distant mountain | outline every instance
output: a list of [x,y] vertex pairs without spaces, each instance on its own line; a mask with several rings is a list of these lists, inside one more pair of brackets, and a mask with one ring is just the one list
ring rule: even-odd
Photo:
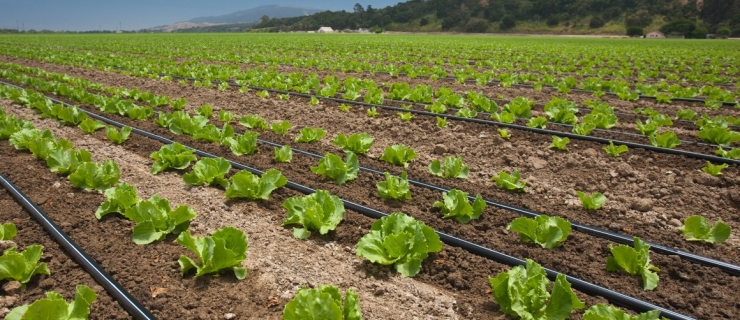
[[170,32],[177,30],[184,29],[210,27],[218,25],[231,24],[248,24],[252,25],[260,22],[260,18],[265,15],[271,18],[281,18],[307,16],[327,10],[289,5],[267,5],[239,11],[228,14],[216,16],[207,16],[194,18],[190,20],[151,28],[148,30]]

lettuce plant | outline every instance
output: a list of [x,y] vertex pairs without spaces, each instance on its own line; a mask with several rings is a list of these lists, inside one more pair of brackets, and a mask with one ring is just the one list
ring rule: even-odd
[[[187,103],[187,99],[185,98],[178,98],[180,99],[173,100],[170,104],[173,109],[177,111],[182,110]],[[203,106],[198,109],[205,107]]]
[[715,165],[708,161],[706,166],[701,168],[701,170],[715,177],[721,175],[721,170],[722,170],[728,167],[728,164],[725,164]]
[[672,149],[681,144],[681,141],[677,137],[675,133],[671,131],[667,131],[661,134],[654,133],[649,136],[649,140],[653,146]]
[[378,192],[378,194],[381,198],[386,199],[398,200],[402,199],[411,200],[410,186],[408,182],[407,175],[406,171],[402,171],[400,176],[393,176],[387,172],[384,173],[386,180],[378,183],[376,185]]
[[377,111],[376,107],[370,107],[366,112],[369,117],[376,117],[379,113]]
[[384,153],[379,159],[379,160],[388,162],[395,165],[403,165],[404,167],[408,167],[410,161],[416,158],[417,156],[416,152],[413,149],[402,144],[390,146],[385,148]]
[[256,114],[247,115],[240,118],[239,123],[245,127],[251,129],[258,129],[263,131],[268,129],[268,124],[260,115]]
[[320,284],[315,289],[300,288],[293,299],[287,303],[283,311],[282,319],[287,320],[321,319],[326,320],[362,320],[362,314],[358,303],[359,297],[353,289],[348,289],[345,294],[344,303],[342,305],[342,298],[338,288],[334,286]]
[[46,263],[38,263],[43,253],[44,246],[39,245],[32,245],[27,247],[24,251],[20,252],[14,247],[6,249],[0,259],[0,281],[5,280],[14,280],[20,282],[21,289],[25,291],[26,285],[34,275],[38,274],[49,275],[50,273]]
[[58,110],[57,116],[60,121],[62,125],[78,125],[83,120],[88,118],[87,114],[81,111],[76,107],[63,107]]
[[4,241],[13,240],[17,233],[17,229],[14,223],[10,223],[1,224],[0,227],[0,241]]
[[521,174],[518,170],[514,169],[511,175],[504,171],[499,171],[497,176],[492,177],[492,179],[497,185],[499,187],[505,190],[512,191],[525,192],[526,181],[521,180]]
[[106,199],[98,208],[95,213],[96,219],[101,219],[106,215],[110,213],[118,213],[122,214],[129,208],[139,201],[136,190],[133,185],[132,186],[124,182],[116,185],[115,187],[105,190],[104,194]]
[[526,242],[533,242],[546,249],[551,249],[560,246],[567,238],[571,231],[571,223],[560,217],[554,217],[543,215],[533,218],[519,217],[512,221],[507,227],[507,229],[519,233],[521,241]]
[[293,233],[294,237],[301,239],[307,239],[311,234],[311,230],[316,231],[323,235],[327,234],[330,230],[335,230],[338,224],[342,221],[345,210],[344,205],[340,198],[331,194],[325,190],[317,190],[315,193],[301,197],[292,197],[283,202],[283,207],[287,209],[288,213],[282,225],[284,226],[297,224],[302,226],[302,228],[294,228]]
[[220,141],[223,145],[229,147],[234,154],[238,156],[255,154],[258,150],[257,143],[258,133],[249,131],[245,131],[243,135],[238,135],[234,138],[235,137],[227,137]]
[[[197,114],[206,118],[210,118],[213,114],[214,110],[211,104],[207,103],[196,109],[196,114]],[[175,109],[178,110],[182,110],[180,109]]]
[[337,146],[342,147],[343,151],[348,152],[348,151],[352,152],[356,154],[366,154],[373,145],[374,144],[374,140],[369,134],[365,133],[360,133],[358,134],[353,134],[349,136],[345,136],[344,134],[340,134],[336,136],[332,143]]
[[87,162],[91,162],[91,155],[88,151],[80,149],[72,149],[64,150],[60,148],[51,152],[46,159],[46,163],[50,170],[53,172],[65,175],[72,173],[78,168],[81,163]]
[[99,120],[94,120],[90,118],[86,118],[80,122],[79,127],[83,132],[87,134],[91,134],[98,130],[103,128],[107,126],[101,121]]
[[393,213],[374,222],[369,233],[363,236],[358,243],[356,249],[357,255],[365,258],[374,263],[378,263],[382,265],[393,265],[398,272],[407,277],[413,277],[420,271],[422,262],[430,252],[439,252],[443,248],[439,237],[433,229],[403,213]]
[[728,151],[724,150],[720,145],[715,152],[715,154],[716,154],[724,158],[733,159],[738,160],[736,159],[740,159],[740,148],[734,148]]
[[566,124],[575,125],[577,121],[576,113],[578,112],[578,106],[573,102],[569,101],[555,97],[553,97],[551,101],[546,104],[544,108],[545,113],[549,120],[557,123],[561,123]]
[[321,128],[317,128],[305,127],[300,131],[300,135],[295,139],[295,142],[299,142],[310,143],[319,141],[322,138],[326,136],[325,131]]
[[232,112],[224,110],[219,110],[218,113],[218,118],[220,122],[225,123],[229,123],[235,120],[237,116],[235,116]]
[[268,200],[271,192],[287,184],[287,178],[279,171],[275,169],[268,169],[261,177],[244,170],[235,174],[230,178],[228,188],[227,186],[225,196],[227,199],[238,198],[245,198],[251,200]]
[[583,309],[585,305],[576,295],[571,288],[571,285],[563,274],[558,274],[551,292],[547,292],[551,285],[544,270],[538,263],[526,258],[526,267],[517,266],[506,272],[499,273],[495,278],[489,276],[489,281],[495,301],[499,304],[500,312],[523,319],[535,319],[564,320],[570,317],[571,312],[575,309]]
[[531,108],[536,102],[532,101],[525,97],[516,97],[508,103],[503,106],[503,112],[511,113],[516,117],[527,118],[531,117]]
[[552,142],[549,146],[549,148],[552,148],[563,151],[568,151],[567,146],[567,145],[570,141],[569,137],[565,137],[561,138],[557,136],[552,136]]
[[638,315],[631,315],[620,309],[611,305],[601,303],[592,306],[584,313],[583,318],[585,320],[660,320],[660,310],[652,310],[641,313]]
[[443,128],[447,127],[447,123],[446,119],[448,118],[439,117],[436,117],[436,123],[437,127],[442,128]]
[[84,162],[79,164],[79,165],[73,173],[69,175],[68,180],[74,187],[86,190],[95,190],[102,191],[115,185],[118,181],[120,177],[120,170],[118,165],[112,160],[104,160],[103,164],[91,162]]
[[527,124],[527,126],[535,128],[545,129],[547,124],[547,120],[545,117],[539,116],[538,117],[534,117],[529,120]]
[[346,158],[346,162],[343,162],[340,157],[331,153],[326,153],[324,157],[319,162],[318,167],[311,167],[311,171],[316,174],[334,181],[337,185],[342,185],[348,181],[356,179],[359,171],[359,163],[356,155],[352,152],[345,152]]
[[11,310],[5,317],[6,320],[39,319],[68,319],[72,320],[87,319],[90,313],[90,305],[97,300],[97,293],[85,285],[78,285],[76,288],[75,298],[71,303],[67,303],[62,295],[55,292],[46,292],[46,299],[40,299],[35,301],[29,305],[22,305]]
[[182,111],[174,111],[169,117],[169,129],[174,133],[179,135],[180,134],[192,135],[199,130],[204,127],[205,127],[208,122],[207,118],[203,116],[194,116],[192,117],[188,114]]
[[583,122],[574,125],[572,131],[575,134],[586,136],[594,129],[597,127],[592,123],[588,122]]
[[431,162],[428,168],[430,172],[434,175],[445,178],[456,178],[467,179],[469,171],[469,167],[463,164],[461,156],[453,157],[446,156],[443,163],[439,160],[435,160]]
[[0,139],[5,140],[9,139],[11,135],[23,129],[33,129],[33,123],[20,119],[15,118],[13,115],[8,115],[6,116],[0,116]]
[[628,147],[625,145],[620,145],[618,146],[614,145],[613,141],[610,141],[610,145],[606,146],[603,147],[603,150],[609,155],[613,157],[617,157],[621,154],[628,151]]
[[180,234],[176,241],[194,253],[200,261],[202,265],[198,265],[194,260],[183,254],[178,260],[183,276],[190,270],[194,268],[196,269],[195,279],[206,274],[216,273],[217,274],[226,270],[233,270],[237,279],[242,280],[246,277],[247,271],[245,267],[241,267],[241,263],[246,259],[246,252],[248,248],[248,244],[245,234],[241,231],[232,227],[227,227],[214,231],[211,236],[199,237],[193,237],[189,231],[185,231]]
[[285,145],[279,148],[277,147],[274,148],[275,153],[275,157],[272,159],[276,162],[281,163],[286,163],[291,161],[292,159],[292,155],[293,155],[291,147],[287,145]]
[[282,120],[284,121],[274,122],[271,125],[271,130],[276,134],[282,135],[287,133],[291,126],[291,123],[286,120]]
[[577,194],[581,201],[583,207],[587,210],[597,210],[601,208],[607,199],[604,195],[598,192],[592,193],[594,194],[589,195],[581,191],[576,191]]
[[677,111],[677,119],[684,120],[691,120],[689,121],[696,119],[697,113],[692,110],[688,109],[682,109]]
[[397,114],[401,120],[402,121],[406,122],[410,121],[415,117],[409,112],[404,112],[406,113],[401,112],[397,112]]
[[638,275],[642,277],[643,285],[644,290],[652,290],[657,287],[659,278],[656,272],[660,269],[650,264],[649,253],[649,246],[637,237],[634,237],[634,247],[630,247],[626,245],[619,245],[615,247],[609,244],[609,248],[612,254],[607,260],[606,271],[617,272],[622,271],[634,276]]
[[721,243],[727,240],[731,233],[731,228],[726,224],[721,221],[717,221],[713,226],[710,225],[706,218],[699,215],[694,215],[689,217],[685,220],[684,225],[678,228],[683,234],[685,239],[689,241],[701,241],[714,244],[717,243]]
[[223,158],[201,158],[193,167],[192,172],[184,174],[183,177],[184,182],[189,185],[198,186],[205,184],[214,185],[218,185],[224,188],[228,187],[228,181],[224,178],[231,168],[231,163]]
[[132,128],[128,126],[123,126],[119,132],[115,127],[111,126],[106,126],[106,135],[110,141],[116,144],[122,144],[127,140],[130,135]]
[[466,107],[464,107],[460,109],[455,113],[455,116],[466,118],[473,118],[477,117],[478,114],[476,110]]
[[498,122],[507,123],[509,124],[514,122],[516,119],[516,114],[505,111],[502,111],[500,114],[495,112],[491,114],[491,118]]
[[433,206],[441,209],[443,213],[443,218],[454,218],[461,223],[466,223],[479,218],[486,206],[485,202],[480,195],[477,195],[471,206],[468,199],[468,193],[455,189],[453,189],[448,192],[442,192],[443,200],[434,202]]
[[697,136],[707,142],[723,146],[727,146],[732,143],[740,141],[740,133],[731,130],[725,127],[708,127],[704,126],[697,134]]
[[160,198],[158,195],[154,195],[148,200],[138,202],[124,211],[123,216],[137,223],[133,230],[133,241],[137,244],[141,245],[164,239],[169,234],[178,234],[186,230],[190,226],[190,221],[197,216],[196,212],[188,206],[179,206],[174,210],[172,210],[167,199]]
[[154,152],[149,157],[155,160],[155,161],[152,167],[151,173],[155,175],[169,168],[177,169],[180,170],[185,169],[189,166],[191,162],[196,160],[193,150],[175,142],[176,143],[169,144],[162,147],[158,151]]

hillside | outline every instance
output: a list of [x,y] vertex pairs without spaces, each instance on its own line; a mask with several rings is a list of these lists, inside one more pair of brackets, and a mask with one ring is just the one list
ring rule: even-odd
[[321,12],[308,16],[269,20],[258,24],[253,28],[264,31],[294,31],[315,30],[322,26],[329,26],[335,29],[346,29],[369,28],[394,31],[431,32],[447,31],[458,32],[497,32],[575,34],[625,34],[628,28],[632,27],[644,32],[656,30],[672,22],[680,27],[664,29],[670,33],[680,33],[689,36],[703,37],[707,32],[714,33],[720,32],[740,36],[740,0],[703,0],[698,3],[694,0],[463,0],[411,0],[381,9],[356,4],[353,12]]
[[197,17],[189,20],[168,25],[151,28],[150,31],[156,31],[171,32],[175,31],[186,32],[227,32],[244,31],[260,21],[263,16],[270,18],[301,17],[310,15],[324,10],[320,9],[303,7],[288,5],[266,5],[217,16],[209,16]]

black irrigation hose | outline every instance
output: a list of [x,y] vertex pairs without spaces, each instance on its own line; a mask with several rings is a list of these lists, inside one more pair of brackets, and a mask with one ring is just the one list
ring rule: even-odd
[[[662,316],[669,319],[688,320],[695,319],[688,316],[612,290],[597,285],[574,277],[563,274],[575,289],[590,295],[600,296],[616,304],[622,305],[639,312],[643,312],[651,310],[659,310]],[[474,254],[479,255],[493,261],[512,266],[526,266],[526,261],[491,249],[435,230],[441,240],[449,245],[459,247]],[[345,207],[369,217],[378,219],[388,215],[386,213],[346,200],[342,199]],[[173,141],[157,135],[131,126],[133,132],[165,144],[175,143]],[[286,187],[305,194],[316,193],[314,189],[288,180]],[[83,109],[79,109],[95,119],[99,120],[120,128],[125,125]],[[254,174],[263,175],[262,171],[227,159],[234,168],[248,171]],[[202,157],[217,158],[217,156],[197,149],[185,146],[195,151],[193,152]],[[544,268],[549,278],[554,281],[555,277],[560,273],[548,268]],[[60,100],[47,97],[49,99],[69,106],[73,106]]]
[[17,188],[0,173],[0,183],[43,227],[62,248],[84,269],[88,272],[95,281],[99,284],[134,318],[138,320],[147,320],[156,318],[148,311],[117,282],[91,258],[72,240],[44,213]]

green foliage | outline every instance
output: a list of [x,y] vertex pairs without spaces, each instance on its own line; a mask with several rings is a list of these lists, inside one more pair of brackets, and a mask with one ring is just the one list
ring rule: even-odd
[[597,210],[601,208],[607,199],[604,195],[598,192],[592,193],[594,194],[588,195],[581,191],[576,191],[577,194],[581,201],[583,207],[587,210]]
[[178,234],[188,229],[191,220],[197,216],[196,212],[187,206],[180,206],[172,210],[167,199],[160,198],[158,195],[154,195],[148,200],[144,201],[140,201],[126,209],[123,216],[137,223],[133,230],[133,240],[136,244],[141,245],[148,244],[163,239],[169,234]]
[[236,136],[236,138],[226,137],[221,142],[224,146],[228,146],[234,154],[238,156],[255,154],[258,150],[257,143],[258,133],[254,132],[246,131],[244,134]]
[[175,143],[169,144],[162,147],[157,151],[152,153],[149,157],[155,160],[151,172],[153,174],[157,174],[169,168],[181,170],[185,169],[189,166],[191,162],[196,160],[193,149],[188,148],[176,142]]
[[69,175],[68,180],[74,187],[86,190],[95,190],[102,191],[115,185],[118,181],[120,177],[120,173],[119,166],[112,160],[104,160],[103,164],[91,162],[84,162],[79,164],[79,165],[73,173]]
[[552,136],[552,142],[549,146],[549,148],[552,148],[563,151],[568,151],[567,145],[570,141],[571,140],[567,137],[561,138],[557,136]]
[[264,131],[268,129],[268,125],[266,121],[260,115],[256,114],[247,115],[240,118],[239,123],[243,126],[250,129],[256,129]]
[[2,115],[0,118],[0,139],[5,140],[9,139],[11,135],[23,129],[32,129],[33,127],[32,123],[24,120],[15,118],[13,115]]
[[695,120],[697,115],[693,110],[687,109],[682,109],[677,112],[677,119],[684,120]]
[[76,107],[63,107],[58,110],[57,116],[60,121],[62,125],[76,125],[80,124],[83,120],[88,118],[87,114],[81,111]]
[[347,182],[356,179],[359,169],[359,164],[357,156],[353,152],[349,151],[345,152],[346,158],[346,162],[343,162],[340,157],[331,153],[326,153],[324,157],[319,162],[317,167],[311,167],[312,172],[332,181],[339,185],[342,185]]
[[17,233],[17,229],[14,223],[10,223],[1,224],[0,227],[0,241],[6,241],[13,240]]
[[554,97],[545,105],[544,109],[545,113],[550,121],[566,124],[575,125],[578,119],[575,114],[578,112],[578,108],[576,104],[567,100]]
[[539,116],[538,117],[534,117],[529,120],[527,124],[527,126],[534,128],[536,128],[545,129],[548,121],[545,117]]
[[291,123],[286,120],[282,120],[284,121],[274,122],[271,125],[271,130],[276,134],[282,135],[287,133],[291,126]]
[[268,200],[271,193],[278,188],[285,186],[287,183],[287,178],[279,171],[275,169],[268,169],[261,177],[244,170],[235,174],[229,179],[229,183],[226,189],[225,197],[228,199],[237,198],[245,198],[251,200]]
[[231,164],[226,159],[220,158],[201,158],[193,167],[192,172],[184,174],[183,177],[184,182],[189,185],[198,186],[205,184],[212,185],[218,185],[224,188],[228,187],[228,181],[224,178],[231,168]]
[[603,304],[599,303],[590,307],[583,315],[584,320],[660,320],[660,310],[653,310],[647,311],[636,316],[631,315],[622,310],[611,305]]
[[372,107],[368,109],[367,112],[366,112],[369,117],[376,117],[379,113],[377,111],[376,107]]
[[201,116],[196,116],[190,117],[190,115],[181,111],[177,111],[172,113],[169,117],[169,129],[174,133],[179,135],[180,134],[192,135],[202,128],[205,127],[208,122],[208,118]]
[[505,139],[509,139],[511,136],[511,134],[507,128],[498,128],[497,130],[499,133],[501,137],[501,138]]
[[86,118],[80,122],[79,127],[83,132],[87,134],[91,134],[98,130],[103,128],[107,126],[101,121],[99,120],[94,120],[90,118]]
[[291,161],[292,159],[292,150],[289,145],[285,145],[280,148],[276,147],[274,149],[275,153],[275,157],[272,159],[276,162],[281,163],[286,163]]
[[316,190],[315,193],[301,197],[292,197],[283,202],[283,207],[287,209],[288,213],[282,225],[284,226],[296,224],[300,225],[304,228],[294,228],[293,234],[296,238],[305,239],[310,236],[311,230],[316,231],[323,235],[327,234],[330,230],[335,230],[338,224],[342,221],[345,210],[343,203],[339,197],[332,195],[327,190]]
[[430,172],[434,175],[445,178],[456,178],[467,179],[469,172],[469,167],[463,164],[461,156],[453,157],[446,156],[443,163],[438,160],[435,160],[431,162],[428,168]]
[[566,240],[571,231],[571,223],[562,218],[541,215],[534,218],[519,217],[512,221],[507,227],[508,230],[520,233],[520,239],[524,242],[533,242],[547,249],[558,247]]
[[722,170],[728,167],[728,164],[725,164],[715,165],[708,161],[706,166],[701,168],[701,170],[715,177],[721,175],[721,170]]
[[26,285],[35,274],[47,275],[51,274],[45,262],[38,263],[43,253],[44,246],[38,245],[32,245],[27,247],[24,251],[20,252],[14,247],[6,249],[0,259],[0,281],[5,280],[12,280],[20,282],[22,290],[25,291]]
[[332,143],[337,146],[342,147],[342,150],[346,152],[350,151],[356,154],[366,154],[374,143],[374,139],[370,135],[366,133],[361,133],[357,134],[354,134],[347,137],[343,134],[339,134],[333,141]]
[[615,247],[610,244],[608,245],[613,256],[607,257],[606,271],[617,272],[622,271],[634,276],[638,275],[642,277],[643,285],[643,290],[652,290],[657,287],[659,278],[656,272],[660,269],[650,264],[649,253],[649,246],[637,237],[634,237],[634,247],[630,247],[626,245],[619,245]]
[[123,126],[119,132],[115,127],[111,126],[107,126],[105,131],[107,136],[110,141],[116,144],[121,144],[125,142],[128,138],[132,132],[132,128],[128,126]]
[[504,105],[502,114],[504,112],[513,114],[515,117],[526,118],[531,118],[531,108],[536,102],[532,101],[525,97],[516,97],[508,103]]
[[129,208],[138,202],[137,193],[134,187],[126,183],[118,183],[115,187],[105,190],[104,194],[106,199],[98,208],[95,213],[96,218],[100,220],[106,215],[110,213],[118,213],[122,214]]
[[187,99],[185,98],[180,98],[176,100],[173,100],[170,104],[174,110],[179,111],[179,110],[183,110],[184,107],[187,103]]
[[267,90],[263,90],[255,93],[258,97],[264,98],[268,98],[269,96],[269,92]]
[[582,122],[584,123],[580,123],[573,126],[572,132],[579,135],[583,135],[585,136],[589,134],[596,126],[593,124],[589,122]]
[[581,309],[586,306],[578,298],[572,290],[571,285],[563,274],[558,274],[551,293],[547,291],[551,284],[544,270],[538,263],[526,258],[526,268],[518,265],[507,272],[500,272],[495,278],[489,276],[489,280],[494,298],[499,305],[500,311],[506,314],[524,319],[566,320],[574,309]]
[[468,193],[455,189],[453,189],[448,192],[443,192],[443,201],[436,201],[432,206],[441,208],[443,214],[443,218],[454,218],[461,223],[466,223],[479,218],[486,206],[485,202],[480,195],[477,195],[471,206],[468,199]]
[[448,118],[439,117],[436,117],[436,123],[437,127],[442,128],[443,128],[447,127],[447,123],[446,119]]
[[474,118],[477,116],[477,112],[475,109],[471,109],[466,107],[464,107],[460,109],[455,113],[455,116],[466,118]]
[[218,113],[218,118],[220,122],[225,123],[229,123],[233,121],[237,118],[232,112],[224,110],[219,110]]
[[417,153],[413,149],[402,144],[397,144],[385,148],[384,153],[379,159],[379,160],[388,162],[394,165],[403,165],[404,167],[408,167],[410,161],[417,157]]
[[379,196],[384,199],[388,199],[397,200],[404,199],[409,200],[411,199],[410,186],[407,177],[406,171],[402,171],[400,176],[393,176],[387,172],[384,173],[386,180],[380,182],[376,184]]
[[300,288],[296,294],[295,298],[288,302],[283,311],[282,319],[288,320],[320,319],[325,320],[362,320],[362,314],[358,303],[359,297],[352,288],[346,291],[343,306],[341,295],[337,287],[328,285],[319,285],[314,289]]
[[91,155],[88,151],[84,150],[71,149],[65,150],[60,148],[51,152],[46,159],[46,163],[50,171],[61,174],[66,175],[75,171],[81,163],[87,162],[91,162]]
[[404,112],[406,113],[401,112],[397,112],[397,115],[400,117],[401,121],[407,122],[412,120],[415,117],[409,112]]
[[310,143],[319,141],[322,138],[326,136],[325,131],[321,128],[317,128],[305,127],[300,131],[300,135],[295,139],[295,142],[299,142]]
[[610,145],[603,147],[603,150],[609,155],[613,157],[617,157],[621,154],[628,151],[628,147],[625,145],[620,145],[618,146],[614,145],[613,141],[610,141]]
[[195,278],[208,274],[214,273],[218,274],[226,270],[233,270],[237,279],[241,280],[246,277],[247,271],[245,267],[241,267],[241,263],[246,259],[246,253],[248,246],[246,237],[242,231],[232,227],[225,227],[214,232],[212,236],[198,237],[192,237],[190,231],[185,231],[180,234],[176,241],[194,253],[203,265],[199,265],[189,257],[184,255],[180,256],[178,262],[184,276],[190,269],[196,268]]
[[46,292],[46,299],[40,299],[35,301],[29,305],[24,305],[14,308],[5,316],[5,320],[43,319],[63,319],[76,320],[87,319],[90,313],[90,305],[97,300],[97,293],[85,285],[77,285],[75,297],[71,303],[67,303],[62,295],[55,292]]
[[[339,109],[342,112],[347,112],[351,111],[351,105],[340,104]],[[352,100],[354,100],[353,98]]]
[[314,106],[319,104],[319,99],[314,96],[311,96],[310,101],[309,99],[309,104]]
[[661,134],[654,133],[649,136],[649,140],[653,146],[672,149],[681,144],[681,141],[677,137],[675,133],[671,131],[667,131]]
[[740,133],[733,131],[726,127],[714,127],[704,126],[697,134],[697,136],[707,142],[723,146],[727,146],[735,142],[740,142]]
[[[206,103],[195,110],[197,114],[206,118],[210,118],[213,115],[214,111],[212,106],[208,103]],[[219,117],[220,119],[220,115],[223,110],[219,110]]]
[[492,180],[496,183],[499,188],[510,191],[526,192],[525,189],[526,185],[526,181],[521,180],[521,174],[518,170],[514,169],[512,175],[504,171],[499,171],[497,176],[492,177]]
[[719,155],[724,158],[733,159],[738,160],[736,159],[740,159],[740,148],[734,148],[728,151],[724,150],[721,146],[719,146],[717,151],[716,149],[715,154]]
[[516,114],[505,111],[502,111],[500,114],[495,112],[491,114],[491,118],[498,122],[505,123],[509,124],[514,122],[516,119]]
[[357,255],[365,258],[374,263],[385,265],[394,265],[397,272],[407,277],[413,277],[420,271],[422,262],[430,252],[439,252],[443,248],[440,239],[433,229],[403,213],[392,213],[391,215],[383,217],[372,224],[370,232],[361,238],[357,245],[356,250]]
[[204,127],[196,131],[192,136],[194,140],[203,140],[210,143],[220,142],[227,138],[233,138],[235,133],[233,127],[226,122],[221,130],[213,124],[208,124]]
[[721,221],[717,221],[712,227],[704,216],[694,215],[689,217],[685,220],[684,225],[678,228],[683,234],[686,240],[691,241],[701,241],[714,244],[723,242],[727,240],[731,233],[731,228],[726,224]]

